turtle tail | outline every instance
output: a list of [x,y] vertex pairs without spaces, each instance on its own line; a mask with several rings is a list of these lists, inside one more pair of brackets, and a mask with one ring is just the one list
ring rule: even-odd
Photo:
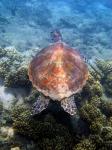
[[68,113],[73,116],[77,114],[77,108],[75,103],[74,96],[69,96],[71,97],[66,98],[61,101],[61,108],[62,106],[64,110]]

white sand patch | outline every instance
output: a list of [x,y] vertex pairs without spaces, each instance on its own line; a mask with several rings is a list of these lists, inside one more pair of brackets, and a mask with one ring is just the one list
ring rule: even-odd
[[8,109],[11,105],[15,97],[10,93],[6,93],[5,91],[5,87],[4,86],[0,86],[0,101],[4,102],[3,103],[4,108]]
[[0,86],[0,101],[3,102],[3,107],[6,109],[10,109],[11,107],[14,103],[17,104],[22,104],[24,102],[24,98],[27,94],[27,93],[24,89],[20,88],[9,88],[8,91],[6,91],[4,86]]

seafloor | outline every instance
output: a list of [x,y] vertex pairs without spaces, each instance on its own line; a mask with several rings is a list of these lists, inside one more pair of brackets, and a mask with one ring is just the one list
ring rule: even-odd
[[[1,0],[0,3],[0,150],[112,150],[112,41],[112,4],[111,0],[93,0],[95,1],[87,0],[42,0]],[[41,114],[32,116],[32,106],[40,94],[32,85],[33,84],[29,81],[28,70],[29,63],[38,51],[53,42],[49,33],[55,29],[60,30],[64,41],[72,47],[80,51],[81,55],[85,57],[90,73],[88,81],[80,93],[73,96],[77,106],[77,115],[72,117],[67,113],[57,107],[55,111],[44,110]]]

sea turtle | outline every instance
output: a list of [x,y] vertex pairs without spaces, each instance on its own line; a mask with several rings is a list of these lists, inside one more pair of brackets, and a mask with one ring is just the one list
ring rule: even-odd
[[71,115],[75,115],[76,113],[76,105],[74,101],[74,97],[73,95],[81,90],[85,84],[87,79],[88,79],[88,70],[87,66],[84,61],[76,50],[70,47],[65,43],[62,40],[62,39],[61,35],[59,31],[55,31],[51,34],[54,40],[54,43],[43,49],[34,57],[29,66],[29,68],[28,75],[29,73],[29,78],[33,85],[39,92],[43,94],[44,95],[40,95],[36,103],[35,104],[36,113],[40,113],[42,110],[46,109],[49,103],[50,98],[54,101],[59,101],[64,110],[70,114]]

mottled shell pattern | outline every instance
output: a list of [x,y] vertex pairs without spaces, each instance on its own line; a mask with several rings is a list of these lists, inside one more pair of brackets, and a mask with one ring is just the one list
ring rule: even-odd
[[31,81],[34,87],[36,87],[37,90],[42,93],[46,96],[49,96],[52,100],[56,100],[60,101],[65,98],[70,96],[80,91],[85,84],[87,79],[88,79],[88,70],[87,66],[84,61],[81,57],[79,53],[74,49],[70,47],[66,44],[63,42],[57,42],[50,45],[46,48],[42,49],[33,59],[29,66],[29,70],[28,72],[30,81]]

